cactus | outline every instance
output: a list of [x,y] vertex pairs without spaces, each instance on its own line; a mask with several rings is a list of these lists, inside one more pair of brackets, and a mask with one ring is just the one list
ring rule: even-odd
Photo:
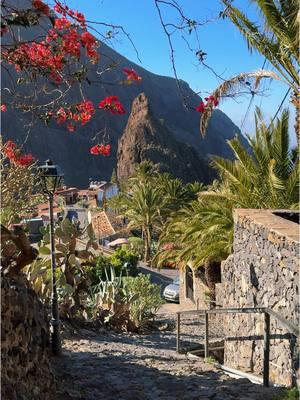
[[[81,302],[81,295],[88,292],[90,283],[89,279],[84,267],[87,265],[93,265],[95,256],[92,250],[98,250],[98,245],[94,240],[92,228],[89,224],[84,231],[79,231],[69,220],[65,219],[55,228],[55,240],[56,258],[57,270],[56,268],[58,294],[61,307],[67,315],[74,316],[78,310],[82,309]],[[29,266],[26,271],[28,279],[32,282],[33,286],[36,291],[45,302],[49,302],[51,291],[51,266],[49,242],[50,244],[49,229],[43,228],[43,238],[38,247],[40,257]],[[78,249],[79,245],[84,245],[84,248]],[[85,243],[83,240],[84,237],[88,239]]]

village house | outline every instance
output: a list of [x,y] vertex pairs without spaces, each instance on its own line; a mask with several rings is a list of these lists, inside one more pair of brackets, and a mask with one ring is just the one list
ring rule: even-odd
[[[42,218],[42,219],[46,224],[49,223],[49,204],[50,203],[46,202],[37,205],[37,217]],[[56,201],[54,201],[53,206],[53,211],[54,221],[57,221],[60,216],[63,216],[64,210],[60,207]]]
[[97,239],[104,241],[104,240],[109,241],[122,237],[128,237],[130,234],[130,230],[128,229],[127,220],[116,215],[108,211],[94,211],[90,210],[88,213],[88,220],[92,225],[94,233]]
[[78,195],[80,191],[78,188],[74,187],[68,188],[65,186],[56,191],[56,195],[60,196],[64,198],[66,204],[69,205],[75,204],[78,200]]
[[98,205],[103,205],[104,202],[109,199],[117,195],[119,190],[117,184],[104,181],[96,182],[98,181],[92,181],[94,182],[90,182],[90,189],[96,190],[97,192],[97,199]]

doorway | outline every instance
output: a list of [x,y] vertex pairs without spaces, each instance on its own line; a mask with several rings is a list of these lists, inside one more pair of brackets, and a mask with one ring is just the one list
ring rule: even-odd
[[186,266],[185,282],[186,284],[186,298],[188,298],[192,301],[194,302],[194,286],[193,277],[193,273],[192,269],[188,266]]

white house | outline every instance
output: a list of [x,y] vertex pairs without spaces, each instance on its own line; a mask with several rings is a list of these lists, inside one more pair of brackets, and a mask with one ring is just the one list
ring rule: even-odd
[[101,182],[95,181],[91,181],[90,184],[89,189],[95,190],[97,193],[97,202],[98,204],[102,204],[104,199],[107,200],[117,195],[119,191],[117,184],[104,181],[99,181]]

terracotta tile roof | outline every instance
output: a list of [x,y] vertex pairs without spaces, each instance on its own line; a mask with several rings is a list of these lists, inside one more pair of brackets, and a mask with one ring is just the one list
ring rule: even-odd
[[73,187],[72,188],[58,189],[56,192],[56,194],[62,194],[75,193],[73,192],[77,193],[81,191],[77,188]]
[[92,218],[92,223],[93,229],[96,235],[103,238],[104,237],[111,236],[117,233],[121,232],[125,234],[130,232],[127,225],[125,225],[123,219],[110,212],[101,211],[99,212],[93,212],[91,216]]

